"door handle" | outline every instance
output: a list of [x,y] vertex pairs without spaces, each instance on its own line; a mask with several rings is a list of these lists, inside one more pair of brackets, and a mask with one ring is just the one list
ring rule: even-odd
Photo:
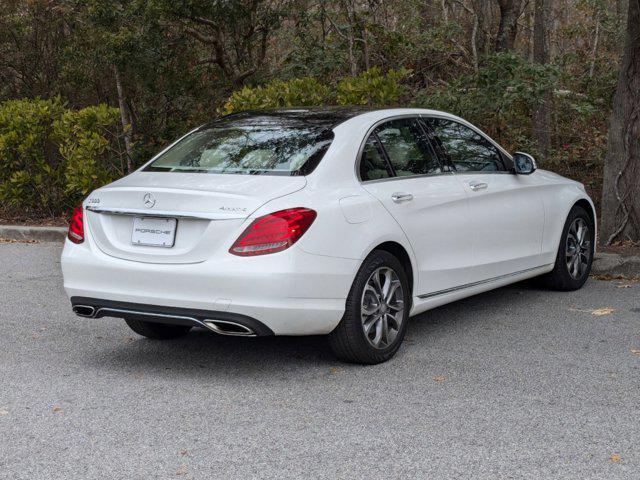
[[413,199],[413,195],[408,193],[403,193],[397,192],[399,193],[393,193],[391,197],[394,202],[396,203],[400,203],[408,201],[410,201]]
[[472,181],[470,182],[469,183],[469,187],[470,187],[472,191],[477,191],[484,190],[488,188],[488,184],[484,182]]

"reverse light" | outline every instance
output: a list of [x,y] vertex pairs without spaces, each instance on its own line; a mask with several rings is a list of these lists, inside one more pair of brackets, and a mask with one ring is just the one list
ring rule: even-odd
[[232,254],[240,256],[253,256],[278,252],[288,248],[301,238],[311,225],[317,216],[316,211],[306,208],[294,208],[275,212],[255,219],[244,231],[229,250]]
[[84,230],[83,209],[82,205],[78,205],[73,211],[70,221],[68,233],[68,239],[74,243],[78,244],[83,243],[84,239]]

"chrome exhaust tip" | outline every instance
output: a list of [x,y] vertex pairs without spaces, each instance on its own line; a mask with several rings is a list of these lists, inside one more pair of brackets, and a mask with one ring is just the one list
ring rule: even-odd
[[82,305],[74,305],[72,308],[74,312],[77,315],[83,317],[93,318],[96,313],[96,308],[92,306]]
[[232,321],[221,320],[205,319],[203,322],[206,327],[218,334],[232,336],[243,336],[252,337],[258,335],[253,330],[246,326]]

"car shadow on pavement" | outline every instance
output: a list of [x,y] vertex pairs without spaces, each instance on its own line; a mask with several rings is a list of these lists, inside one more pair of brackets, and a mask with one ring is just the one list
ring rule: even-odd
[[534,281],[530,280],[524,281],[479,294],[444,305],[412,317],[408,332],[413,342],[432,343],[440,335],[448,335],[454,330],[468,326],[477,321],[490,321],[495,314],[508,314],[514,307],[525,301],[530,302],[542,295],[548,295],[549,291],[542,288]]
[[[84,361],[92,364],[95,368],[112,370],[119,369],[185,377],[210,377],[213,372],[237,376],[252,376],[275,372],[299,372],[306,369],[339,367],[345,369],[370,368],[385,368],[387,364],[370,367],[344,364],[334,358],[324,336],[246,338],[219,335],[195,327],[188,336],[178,339],[160,342],[139,337],[132,333],[115,343],[106,344],[96,349],[95,344],[83,354]],[[427,348],[444,335],[478,320],[479,313],[485,309],[509,311],[510,304],[518,299],[537,296],[537,287],[527,283],[520,283],[452,303],[429,311],[410,319],[407,343],[391,363],[396,363],[417,348]]]
[[83,361],[98,369],[120,370],[165,376],[186,377],[210,377],[216,372],[223,375],[232,375],[236,377],[251,377],[294,370],[311,369],[319,367],[329,368],[341,364],[331,354],[325,336],[245,338],[219,335],[200,328],[195,328],[186,336],[175,340],[159,341],[145,339],[132,333],[114,345],[105,345],[102,349],[90,351]]

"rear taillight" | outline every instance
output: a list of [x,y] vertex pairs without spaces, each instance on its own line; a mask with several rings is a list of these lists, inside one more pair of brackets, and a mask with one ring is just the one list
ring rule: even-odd
[[302,208],[293,208],[272,213],[258,218],[251,223],[240,236],[229,250],[232,254],[240,256],[252,256],[278,252],[288,248],[301,238],[316,218],[316,212],[310,209]]
[[79,244],[84,241],[84,228],[83,213],[83,209],[82,204],[74,209],[70,221],[68,233],[68,239],[74,243]]

